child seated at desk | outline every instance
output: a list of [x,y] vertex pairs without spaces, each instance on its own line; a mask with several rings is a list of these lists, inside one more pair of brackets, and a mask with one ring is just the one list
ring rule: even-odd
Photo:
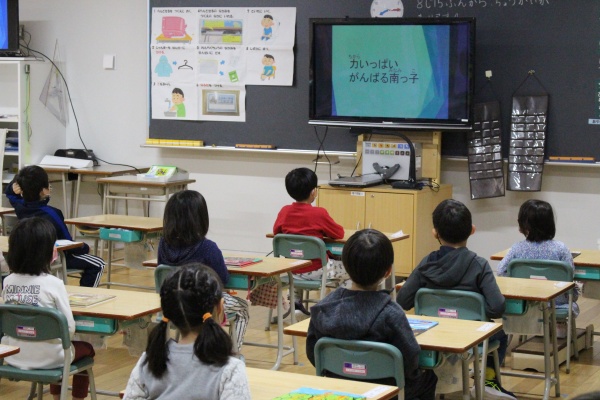
[[[230,338],[220,325],[224,313],[223,288],[219,278],[213,269],[204,265],[198,264],[180,267],[164,281],[160,291],[163,319],[152,331],[149,337],[147,347],[132,372],[126,388],[124,399],[209,399],[250,400],[250,393],[244,363],[234,357],[233,344]],[[175,325],[182,335],[178,342],[169,338],[169,320]]]
[[[48,205],[51,191],[48,175],[43,168],[34,165],[22,168],[15,177],[13,181],[7,185],[5,193],[14,209],[19,220],[31,217],[41,217],[51,222],[55,229],[57,238],[61,240],[73,240],[65,224],[62,212],[58,209]],[[79,286],[97,287],[100,281],[106,264],[102,258],[89,254],[89,245],[85,244],[81,247],[65,251],[67,269],[83,270]]]
[[[531,199],[526,201],[521,205],[518,216],[519,232],[525,236],[525,240],[515,243],[509,250],[507,254],[499,263],[497,267],[498,276],[506,276],[508,264],[514,259],[533,259],[567,261],[574,270],[574,262],[570,250],[563,242],[553,240],[556,232],[553,210],[550,204],[541,200]],[[568,308],[568,293],[556,299],[556,308]],[[557,328],[557,337],[566,338],[566,323],[558,323]],[[576,302],[578,295],[576,290],[573,295],[572,311],[575,318],[579,315],[579,308]]]
[[[280,233],[312,236],[320,238],[327,237],[334,239],[344,238],[344,228],[333,220],[325,208],[311,206],[317,197],[318,176],[309,168],[298,168],[291,171],[286,175],[285,182],[286,190],[295,202],[282,208],[279,213],[273,227],[273,231],[275,235]],[[326,266],[321,266],[321,259],[315,259],[310,266],[293,271],[295,279],[314,280],[322,280],[322,273],[327,273],[329,278],[342,280],[342,285],[350,285],[350,280],[341,263],[332,263],[328,271]],[[303,305],[297,302],[296,309],[308,314]]]
[[[416,292],[421,288],[460,290],[475,292],[483,295],[486,304],[485,311],[488,318],[501,318],[505,309],[505,298],[501,293],[489,263],[466,247],[469,236],[475,233],[475,227],[472,223],[471,213],[463,203],[452,199],[441,201],[433,212],[433,234],[440,244],[440,249],[427,255],[413,271],[404,284],[398,291],[397,301],[405,311],[413,308]],[[485,397],[512,400],[516,399],[514,395],[500,386],[495,378],[493,359],[491,355],[487,359]],[[503,363],[508,344],[507,335],[502,330],[490,337],[490,341],[496,340],[500,342],[498,353],[500,364]]]
[[[379,284],[390,275],[394,257],[394,251],[390,240],[380,232],[369,228],[357,232],[350,237],[342,251],[342,261],[352,281],[351,288],[338,288],[311,308],[311,318],[307,334],[306,347],[306,354],[311,363],[315,364],[314,346],[321,337],[330,337],[347,340],[359,340],[388,343],[398,348],[401,352],[404,360],[405,386],[405,399],[434,400],[437,378],[431,369],[422,371],[418,369],[420,348],[414,336],[404,311],[385,291],[378,291]],[[395,384],[391,382],[381,382],[387,384]]]
[[[69,297],[63,281],[50,274],[50,265],[57,256],[55,244],[56,234],[53,225],[43,218],[34,217],[19,221],[12,230],[9,239],[9,250],[7,258],[11,273],[4,279],[2,295],[4,303],[11,303],[56,308],[64,314],[67,320],[70,336],[72,337],[75,331],[75,323],[69,302]],[[6,358],[7,364],[22,369],[49,369],[62,367],[64,359],[63,349],[59,339],[35,342],[4,336],[1,343],[21,347],[20,353]],[[89,382],[88,373],[74,374],[72,395],[73,400],[87,397]],[[80,341],[72,341],[71,352],[73,362],[86,357],[94,357],[95,353],[91,344]],[[52,384],[49,389],[55,400],[60,398],[61,385]],[[35,252],[31,250],[31,242],[36,244]]]
[[[186,190],[173,194],[165,206],[163,222],[163,236],[160,240],[158,251],[158,264],[163,264],[171,266],[181,266],[192,263],[202,263],[212,268],[219,276],[224,285],[229,281],[229,274],[221,251],[216,243],[206,238],[209,227],[209,218],[207,204],[204,198],[198,191]],[[249,321],[249,311],[248,303],[244,300],[225,292],[223,296],[226,312],[236,314],[236,334],[238,342],[234,344],[236,351],[240,352]]]

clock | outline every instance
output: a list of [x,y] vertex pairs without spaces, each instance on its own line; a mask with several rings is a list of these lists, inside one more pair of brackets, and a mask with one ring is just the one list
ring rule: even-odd
[[394,18],[398,18],[403,16],[404,10],[403,4],[401,0],[373,0],[371,6],[371,17],[376,18],[381,17]]

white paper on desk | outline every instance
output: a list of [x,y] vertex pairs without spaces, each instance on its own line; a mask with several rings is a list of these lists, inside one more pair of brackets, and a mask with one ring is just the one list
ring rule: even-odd
[[400,230],[396,232],[391,234],[390,237],[391,238],[397,238],[403,236],[404,236],[404,234],[402,230]]
[[49,155],[45,155],[39,164],[42,166],[58,166],[74,168],[87,168],[93,166],[93,161],[84,159],[80,159],[67,157],[61,157]]
[[55,245],[58,246],[65,246],[74,244],[80,242],[77,242],[65,239],[59,239],[61,240],[56,240]]

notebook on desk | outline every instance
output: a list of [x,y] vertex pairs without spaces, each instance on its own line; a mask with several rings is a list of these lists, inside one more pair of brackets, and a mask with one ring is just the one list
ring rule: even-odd
[[350,177],[345,177],[334,180],[329,181],[329,185],[337,187],[347,187],[364,188],[381,184],[383,180],[380,175],[376,174],[370,174],[366,175]]

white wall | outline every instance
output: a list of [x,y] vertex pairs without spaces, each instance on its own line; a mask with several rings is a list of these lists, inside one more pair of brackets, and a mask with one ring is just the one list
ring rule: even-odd
[[[64,73],[68,81],[85,144],[108,162],[138,165],[172,164],[188,170],[197,182],[190,187],[199,191],[207,198],[211,218],[210,237],[224,249],[270,252],[270,241],[263,237],[269,231],[280,207],[290,202],[284,187],[283,178],[290,169],[301,166],[311,166],[311,156],[180,150],[163,150],[139,148],[147,136],[147,0],[21,0],[21,21],[33,37],[31,46],[51,56],[58,40],[64,65]],[[466,161],[445,160],[442,165],[444,182],[454,185],[455,198],[466,203],[473,213],[477,231],[468,246],[485,257],[521,239],[517,229],[516,217],[519,206],[526,199],[535,197],[549,201],[556,209],[558,228],[557,239],[565,241],[571,247],[596,248],[600,233],[599,214],[595,209],[600,203],[600,183],[597,178],[600,168],[549,166],[545,169],[542,193],[507,192],[504,198],[470,201]],[[87,186],[83,200],[87,206],[81,208],[80,215],[100,213],[100,203],[94,187]],[[72,116],[66,131],[66,147],[82,148]],[[108,71],[102,69],[103,54],[116,54],[116,70]],[[347,162],[333,168],[333,173],[349,173],[352,167]],[[318,173],[323,181],[328,180],[328,168],[319,165]],[[152,205],[152,216],[162,216],[162,208]],[[32,100],[37,101],[40,88],[32,88]],[[43,114],[36,116],[42,120],[50,118]]]

